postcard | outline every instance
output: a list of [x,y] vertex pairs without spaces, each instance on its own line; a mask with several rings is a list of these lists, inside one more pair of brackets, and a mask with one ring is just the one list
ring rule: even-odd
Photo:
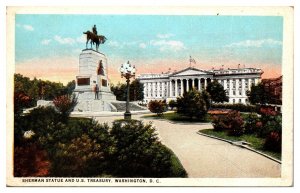
[[7,7],[7,169],[6,174],[7,186],[217,186],[293,186],[293,180],[293,29],[293,7],[144,7]]

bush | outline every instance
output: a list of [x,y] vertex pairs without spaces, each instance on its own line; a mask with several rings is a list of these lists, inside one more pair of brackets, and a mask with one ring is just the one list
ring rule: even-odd
[[76,100],[75,95],[70,96],[66,95],[61,95],[63,96],[59,96],[55,98],[54,98],[53,102],[58,111],[61,113],[62,121],[66,121],[68,119],[69,115],[73,110],[75,106],[77,103],[77,98]]
[[229,135],[238,136],[242,135],[244,127],[243,129],[244,122],[241,116],[240,117],[240,112],[236,111],[231,111],[226,115],[218,115],[213,116],[213,120],[212,122],[214,129],[218,131],[227,130]]
[[173,108],[177,107],[177,102],[174,100],[170,100],[168,104],[168,105],[171,109],[172,111],[173,109]]
[[164,112],[167,110],[167,105],[165,101],[159,100],[160,101],[155,100],[154,101],[150,101],[148,105],[149,110],[153,113],[155,113],[159,116],[161,116],[163,113]]
[[282,138],[281,133],[275,132],[277,131],[272,131],[266,138],[264,146],[264,149],[273,151],[277,152],[281,152],[282,140]]
[[50,163],[47,152],[39,147],[36,143],[26,142],[24,142],[22,146],[15,146],[14,151],[14,176],[17,177],[44,177],[49,175],[50,165]]
[[202,94],[198,91],[194,89],[193,89],[188,92],[184,93],[182,97],[178,97],[177,100],[177,113],[190,118],[191,120],[194,116],[196,119],[200,119],[202,120],[204,119],[209,107],[206,100],[208,100],[208,95],[204,94]]
[[258,106],[252,105],[236,104],[212,104],[211,106],[212,108],[221,109],[229,109],[236,110],[242,112],[259,112],[260,107]]
[[85,177],[96,176],[104,172],[98,170],[101,169],[101,161],[104,159],[102,150],[100,144],[97,143],[96,140],[92,140],[88,135],[84,134],[81,137],[75,138],[67,143],[62,143],[58,142],[56,145],[56,150],[53,156],[52,160],[53,164],[51,168],[51,176],[60,177]]
[[251,115],[250,113],[246,119],[245,128],[245,133],[247,134],[251,134],[258,133],[259,130],[261,130],[262,125],[260,121],[260,119],[257,114],[253,113],[251,113]]
[[114,121],[112,126],[111,135],[115,141],[115,150],[110,159],[112,161],[111,168],[112,174],[117,177],[186,177],[186,173],[181,165],[181,169],[178,169],[180,163],[176,163],[176,170],[174,170],[174,156],[172,152],[158,141],[157,134],[154,128],[149,124],[144,125],[141,121],[133,120],[120,120],[118,121]]

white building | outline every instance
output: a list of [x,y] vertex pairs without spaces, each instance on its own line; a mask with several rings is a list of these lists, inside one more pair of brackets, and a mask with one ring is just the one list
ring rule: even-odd
[[261,74],[264,72],[260,69],[254,68],[220,69],[221,70],[211,70],[207,71],[198,69],[193,67],[189,67],[180,71],[172,73],[171,72],[159,74],[142,74],[137,78],[144,86],[144,102],[148,103],[149,101],[154,100],[176,100],[176,98],[183,95],[183,93],[189,91],[192,87],[200,91],[204,90],[209,82],[216,80],[223,86],[229,99],[229,103],[247,103],[246,91],[250,89],[252,84],[258,84],[261,79]]

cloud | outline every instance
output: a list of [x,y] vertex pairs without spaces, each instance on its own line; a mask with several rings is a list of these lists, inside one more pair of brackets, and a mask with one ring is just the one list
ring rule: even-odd
[[166,39],[171,37],[175,35],[174,34],[168,33],[166,34],[157,34],[157,37],[162,39]]
[[23,25],[23,28],[28,31],[34,31],[34,28],[30,25]]
[[81,36],[76,38],[76,41],[80,43],[86,43],[86,36],[85,35],[81,35]]
[[239,42],[229,44],[224,47],[261,47],[266,45],[271,46],[283,45],[282,44],[282,42],[280,41],[275,40],[271,39],[264,39],[260,40],[247,40]]
[[140,43],[139,46],[140,48],[145,49],[147,47],[145,43]]
[[113,41],[108,41],[108,43],[107,44],[112,47],[121,47],[121,44],[117,41],[111,40]]
[[159,50],[162,51],[179,51],[185,49],[186,49],[183,43],[183,42],[175,40],[152,40],[150,41],[150,45],[151,45],[159,47]]
[[33,26],[25,24],[24,25],[17,23],[16,22],[16,27],[20,28],[20,27],[27,31],[34,31],[34,30]]
[[68,38],[63,38],[60,36],[56,35],[55,37],[54,35],[54,41],[55,39],[58,43],[63,44],[67,44],[71,45],[75,43],[75,40],[72,38],[66,37]]
[[44,45],[49,45],[52,40],[50,39],[45,39],[41,41],[41,44]]

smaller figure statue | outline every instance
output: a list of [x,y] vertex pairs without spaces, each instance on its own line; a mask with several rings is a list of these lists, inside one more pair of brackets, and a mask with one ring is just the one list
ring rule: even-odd
[[99,64],[97,71],[97,75],[103,75],[104,77],[104,70],[102,62],[102,59],[101,61],[100,59]]
[[95,100],[98,100],[99,98],[99,94],[98,96],[99,92],[99,88],[97,83],[94,88],[95,96]]
[[92,29],[93,32],[96,36],[97,34],[97,29],[95,24]]

